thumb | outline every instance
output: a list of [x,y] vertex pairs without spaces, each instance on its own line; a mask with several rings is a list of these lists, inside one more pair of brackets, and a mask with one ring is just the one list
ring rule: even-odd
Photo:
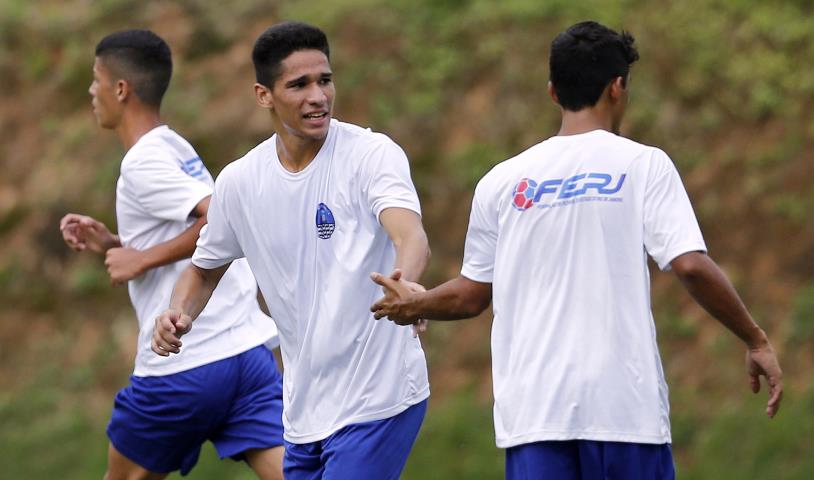
[[188,333],[191,327],[192,321],[190,316],[185,314],[180,314],[178,318],[174,323],[177,331],[178,336]]

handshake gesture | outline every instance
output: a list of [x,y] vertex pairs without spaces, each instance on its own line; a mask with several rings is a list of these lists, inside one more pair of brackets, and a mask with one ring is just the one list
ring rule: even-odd
[[381,286],[385,295],[374,303],[370,309],[376,320],[386,317],[398,325],[412,325],[414,338],[426,331],[428,321],[419,317],[415,311],[411,311],[409,300],[415,293],[426,292],[425,288],[420,284],[402,279],[401,269],[395,269],[388,277],[376,272],[370,274],[373,282]]

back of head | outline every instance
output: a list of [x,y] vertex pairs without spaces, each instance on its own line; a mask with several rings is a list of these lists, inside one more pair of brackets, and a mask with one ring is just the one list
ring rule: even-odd
[[301,22],[284,22],[270,27],[258,37],[254,46],[252,55],[256,76],[256,81],[265,86],[271,88],[281,72],[282,61],[295,52],[301,50],[320,50],[329,58],[330,57],[328,41],[325,33],[318,28]]
[[169,84],[172,73],[172,62],[170,49],[166,42],[153,32],[145,30],[126,30],[113,33],[103,38],[96,47],[96,57],[101,59],[107,69],[111,71],[116,77],[126,80],[132,87],[137,97],[144,103],[152,106],[159,107]]
[[609,83],[619,76],[626,80],[631,65],[640,57],[634,45],[634,38],[627,32],[618,33],[594,21],[586,21],[574,25],[558,35],[552,42],[549,62],[550,68],[550,79],[556,93],[559,104],[566,110],[575,111],[594,106]]

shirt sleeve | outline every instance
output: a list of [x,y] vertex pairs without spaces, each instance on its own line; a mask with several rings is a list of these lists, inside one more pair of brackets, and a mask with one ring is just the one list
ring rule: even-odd
[[130,190],[136,200],[145,210],[148,214],[157,218],[173,221],[185,221],[198,203],[206,197],[212,194],[212,188],[205,183],[196,179],[184,172],[180,165],[160,150],[154,149],[130,163],[122,169],[123,180]]
[[694,251],[706,251],[707,249],[689,199],[678,172],[670,159],[662,150],[654,149],[644,199],[644,241],[646,250],[662,270],[669,270],[671,261],[682,254]]
[[224,180],[226,169],[216,181],[215,186],[215,191],[212,196],[207,214],[207,223],[201,230],[196,249],[192,258],[192,263],[201,268],[208,269],[215,269],[234,260],[245,256],[233,228],[228,219],[229,210],[228,206],[229,188],[235,188],[226,185]]
[[465,244],[464,258],[461,275],[471,280],[484,283],[492,283],[498,235],[498,210],[492,203],[493,199],[485,177],[477,186],[473,197],[469,223]]
[[398,145],[388,139],[370,153],[370,157],[365,164],[366,170],[366,190],[367,202],[374,216],[378,219],[383,210],[394,207],[408,209],[421,215],[420,203],[413,183],[410,174],[409,162],[405,153]]

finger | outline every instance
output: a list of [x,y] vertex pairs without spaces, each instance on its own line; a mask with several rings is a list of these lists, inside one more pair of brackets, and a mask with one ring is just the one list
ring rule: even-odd
[[158,355],[163,356],[169,356],[169,353],[162,348],[159,344],[157,339],[154,336],[151,341],[151,347],[152,351]]
[[384,308],[384,304],[383,303],[385,299],[382,297],[377,300],[370,308],[371,312],[375,312]]
[[158,354],[167,353],[178,353],[181,346],[181,341],[176,338],[174,334],[166,330],[166,325],[163,324],[157,325],[153,333],[153,341],[155,348],[152,349]]
[[397,268],[393,270],[393,271],[390,275],[391,279],[396,281],[400,280],[402,276],[402,270]]
[[782,383],[773,378],[766,380],[769,385],[769,391],[770,397],[767,406],[766,412],[769,417],[773,418],[779,410],[783,393]]
[[78,215],[76,214],[71,213],[67,214],[61,219],[60,224],[60,230],[62,230],[69,226],[70,224],[74,224],[78,222]]
[[749,381],[750,387],[753,393],[758,393],[760,390],[760,380],[758,375],[750,373],[749,376]]
[[156,318],[156,325],[154,330],[155,334],[165,338],[170,338],[168,337],[176,338],[175,334],[176,330],[174,325],[173,320],[164,314]]
[[177,346],[163,340],[159,340],[157,343],[158,348],[163,351],[168,353],[180,353],[180,346]]
[[381,311],[376,311],[374,314],[374,318],[375,320],[379,320],[384,317],[385,317],[385,314]]
[[157,343],[166,350],[171,348],[177,350],[182,346],[182,341],[175,335],[164,332],[160,333],[156,339]]
[[182,346],[182,342],[175,332],[171,332],[165,329],[156,330],[154,334],[160,346],[166,347],[169,346],[179,348]]
[[383,275],[377,272],[373,272],[375,273],[371,273],[371,279],[377,284],[381,286],[389,289],[394,290],[397,283],[397,281]]

